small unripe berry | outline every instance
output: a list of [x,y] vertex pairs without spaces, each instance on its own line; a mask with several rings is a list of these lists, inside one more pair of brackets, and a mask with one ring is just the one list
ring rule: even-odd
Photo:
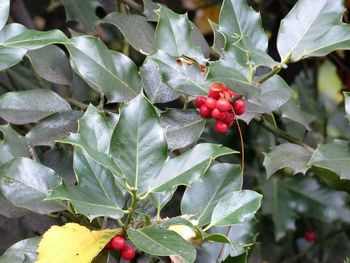
[[215,131],[218,133],[226,133],[228,130],[228,125],[225,123],[221,121],[217,121],[215,124]]
[[245,102],[242,100],[238,100],[234,102],[233,109],[235,114],[238,115],[242,115],[245,111]]
[[216,99],[211,97],[209,97],[205,102],[205,104],[208,108],[212,110],[213,109],[216,107]]
[[200,108],[200,112],[199,110],[200,115],[204,118],[210,117],[211,113],[211,109],[209,109],[206,105],[202,105]]
[[216,119],[219,120],[223,119],[225,117],[225,113],[224,113],[220,111],[216,108],[211,112],[211,116]]
[[126,245],[122,251],[121,256],[124,260],[132,260],[135,256],[135,251],[133,247]]
[[309,243],[316,241],[317,237],[316,233],[315,232],[311,230],[307,230],[307,232],[306,230],[304,234],[304,238],[307,242],[311,242]]
[[196,108],[200,108],[203,104],[204,105],[207,98],[203,96],[198,96],[195,101],[195,104],[194,104]]
[[125,238],[121,236],[117,236],[113,238],[112,238],[110,242],[111,243],[111,247],[114,251],[115,250],[119,251],[124,249],[125,245]]
[[216,107],[219,111],[223,112],[227,112],[231,107],[231,105],[229,101],[225,99],[222,98],[220,99],[216,102]]

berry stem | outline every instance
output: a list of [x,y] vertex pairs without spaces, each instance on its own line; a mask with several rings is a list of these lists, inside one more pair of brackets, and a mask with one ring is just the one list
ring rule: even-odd
[[271,71],[261,77],[257,82],[259,85],[261,84],[273,76],[279,73],[279,72],[282,68],[282,66],[283,65],[279,64],[278,65],[274,67]]
[[244,145],[244,141],[242,133],[239,122],[237,118],[235,118],[235,120],[237,127],[238,132],[240,137],[241,149],[241,164],[242,176],[244,175],[245,165],[245,156]]
[[254,77],[255,72],[254,68],[252,64],[249,64],[249,77],[248,78],[249,82],[252,82]]

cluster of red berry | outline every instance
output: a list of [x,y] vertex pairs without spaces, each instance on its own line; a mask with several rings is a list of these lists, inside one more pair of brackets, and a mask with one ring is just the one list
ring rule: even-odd
[[105,247],[107,249],[115,250],[117,251],[121,251],[121,257],[125,260],[132,260],[135,256],[135,251],[133,247],[132,246],[126,245],[126,241],[124,237],[122,236],[114,236]]
[[242,115],[245,111],[245,102],[241,99],[237,99],[234,101],[231,100],[238,95],[227,87],[227,86],[222,83],[215,82],[211,86],[209,90],[209,97],[201,96],[197,97],[195,101],[195,107],[199,108],[199,112],[202,117],[207,118],[211,117],[216,119],[215,128],[216,133],[226,133],[233,124],[234,119],[236,115]]

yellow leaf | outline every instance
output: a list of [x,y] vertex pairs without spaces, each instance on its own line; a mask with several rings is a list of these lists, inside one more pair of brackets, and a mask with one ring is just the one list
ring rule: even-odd
[[38,259],[36,263],[91,263],[92,261],[107,244],[111,238],[122,233],[121,229],[94,231],[92,231],[85,227],[75,223],[69,223],[62,226],[53,226],[44,234],[42,239],[39,244],[38,253]]

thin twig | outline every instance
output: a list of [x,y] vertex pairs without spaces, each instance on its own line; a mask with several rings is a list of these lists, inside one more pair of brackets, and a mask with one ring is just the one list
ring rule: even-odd
[[261,77],[257,82],[259,85],[261,84],[273,76],[277,74],[278,74],[278,73],[282,68],[283,67],[279,64],[280,65],[275,66],[271,71]]
[[80,108],[81,109],[85,110],[88,109],[89,105],[83,103],[73,98],[65,98],[69,103]]
[[[219,253],[218,255],[218,259],[220,259],[221,256],[223,251],[226,244],[227,243],[223,243]],[[226,231],[226,236],[227,238],[232,228],[232,226],[229,226],[227,232]]]
[[245,165],[245,159],[244,142],[242,132],[240,127],[239,122],[237,118],[235,118],[235,120],[237,127],[240,138],[241,150],[241,164],[242,176],[244,175]]
[[257,121],[258,125],[259,124],[267,130],[269,131],[275,135],[292,143],[299,145],[303,147],[307,150],[312,153],[316,150],[315,149],[305,143],[294,137],[290,135],[286,132],[270,124],[265,121]]

